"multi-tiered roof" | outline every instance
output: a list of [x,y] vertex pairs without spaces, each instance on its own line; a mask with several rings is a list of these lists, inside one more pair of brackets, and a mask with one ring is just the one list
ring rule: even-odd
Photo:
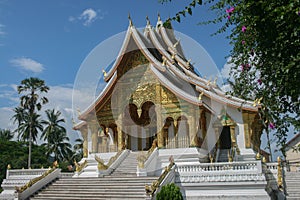
[[[114,87],[118,79],[117,72],[124,57],[130,51],[134,50],[133,45],[139,49],[150,64],[150,69],[160,83],[171,91],[178,97],[192,104],[205,107],[205,108],[213,113],[215,112],[209,105],[211,104],[206,101],[214,101],[227,106],[238,108],[244,110],[256,112],[259,108],[253,105],[254,102],[238,98],[227,94],[219,88],[215,81],[213,82],[202,77],[196,73],[193,66],[190,61],[184,56],[180,41],[175,38],[173,30],[166,28],[160,18],[159,16],[156,27],[152,27],[147,17],[147,24],[142,34],[135,26],[129,18],[129,24],[123,44],[117,57],[113,65],[108,72],[104,72],[104,79],[107,83],[105,87],[92,104],[80,114],[79,119],[86,120],[87,116],[103,105],[107,96],[111,94]],[[179,87],[174,80],[183,81],[189,84],[193,87],[195,92],[189,92]],[[79,128],[81,123],[75,126]]]

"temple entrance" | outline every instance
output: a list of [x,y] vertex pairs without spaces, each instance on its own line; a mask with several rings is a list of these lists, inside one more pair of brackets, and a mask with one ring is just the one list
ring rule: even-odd
[[154,139],[157,132],[157,130],[155,106],[153,102],[148,101],[142,104],[140,110],[136,105],[131,103],[125,108],[124,121],[123,121],[125,136],[125,142],[126,148],[134,151],[138,151],[147,150],[151,148]]
[[229,126],[223,126],[223,128],[221,134],[219,138],[220,146],[219,148],[222,149],[230,149],[231,147],[231,143],[230,128]]

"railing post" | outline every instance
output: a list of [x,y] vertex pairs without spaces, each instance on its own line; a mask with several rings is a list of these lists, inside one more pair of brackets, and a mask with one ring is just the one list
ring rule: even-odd
[[279,157],[277,158],[278,164],[278,169],[277,178],[277,182],[279,190],[281,190],[282,192],[283,188],[283,180],[282,171],[282,167],[281,158]]

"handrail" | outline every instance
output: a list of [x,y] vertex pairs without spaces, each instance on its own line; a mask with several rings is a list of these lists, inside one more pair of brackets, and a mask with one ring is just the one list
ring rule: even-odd
[[95,159],[98,163],[98,167],[97,165],[99,171],[100,170],[104,170],[108,169],[108,167],[104,162],[104,160],[99,157],[96,155],[95,154]]
[[158,188],[169,173],[175,164],[173,158],[170,158],[170,164],[167,166],[165,168],[163,172],[159,177],[157,180],[153,181],[151,185],[145,185],[145,190],[147,195],[151,195],[152,196]]
[[111,157],[106,165],[104,162],[104,160],[99,157],[100,156],[95,155],[95,159],[98,163],[98,170],[105,170],[107,169],[116,161],[123,151],[118,151],[116,155]]
[[262,173],[261,162],[257,161],[251,161],[243,162],[245,161],[241,161],[239,162],[229,162],[205,163],[191,164],[193,165],[185,164],[177,164],[177,171],[181,174],[194,173],[201,174],[212,173],[212,171],[215,175],[217,173],[221,173],[231,171],[235,173],[244,173],[251,172]]
[[95,155],[95,159],[98,163],[98,176],[103,176],[111,174],[127,156],[129,152],[129,150],[121,150],[123,151],[118,151],[116,155],[110,158],[110,159],[108,163],[109,164],[105,164],[103,159]]
[[32,179],[24,185],[20,187],[15,187],[16,191],[19,193],[23,192],[24,191],[28,188],[30,187],[37,182],[49,174],[53,172],[56,168],[52,168],[48,170],[42,174],[42,175]]
[[75,170],[78,175],[87,165],[87,160],[86,160],[81,164],[77,163],[75,159],[74,163],[76,168]]
[[40,176],[33,179],[32,179],[24,185],[20,187],[15,187],[15,189],[17,193],[18,199],[22,199],[20,200],[26,199],[31,195],[55,179],[59,177],[61,169],[59,169],[55,167],[53,167],[44,173]]
[[146,168],[146,167],[152,159],[150,159],[150,157],[153,158],[153,153],[157,148],[157,139],[155,139],[152,144],[151,148],[148,150],[146,154],[142,152],[137,156],[138,166],[141,169]]

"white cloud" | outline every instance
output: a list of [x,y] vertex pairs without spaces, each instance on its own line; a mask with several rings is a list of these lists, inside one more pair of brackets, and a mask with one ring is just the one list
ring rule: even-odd
[[24,70],[29,71],[31,71],[35,73],[39,73],[43,71],[44,69],[43,64],[40,63],[30,58],[21,57],[21,58],[12,59],[10,62],[13,66],[15,66],[19,67]]
[[84,26],[88,26],[97,19],[97,12],[94,10],[90,8],[85,10],[84,10],[80,16],[79,17],[80,20],[83,20],[83,24]]
[[94,21],[98,20],[102,20],[107,13],[108,12],[104,12],[99,9],[97,10],[91,9],[93,8],[87,8],[89,9],[85,9],[80,15],[76,17],[72,16],[69,16],[68,21],[73,23],[80,22],[85,26],[90,26]]
[[[44,120],[46,116],[44,111],[48,109],[54,109],[58,110],[62,113],[61,117],[65,119],[66,123],[64,125],[67,130],[68,135],[72,144],[79,136],[77,132],[72,129],[73,126],[72,119],[74,115],[73,113],[72,102],[73,86],[68,84],[69,85],[63,85],[49,86],[50,88],[49,92],[45,96],[49,99],[49,103],[44,105],[40,113]],[[10,102],[8,106],[0,107],[0,128],[6,129],[15,130],[16,126],[11,119],[14,114],[13,109],[14,107],[18,106],[19,100],[18,95],[16,89],[15,91],[16,85],[14,84],[2,84],[0,87],[0,100],[4,100],[6,102]],[[74,98],[82,98],[82,96],[75,95],[77,96]]]

